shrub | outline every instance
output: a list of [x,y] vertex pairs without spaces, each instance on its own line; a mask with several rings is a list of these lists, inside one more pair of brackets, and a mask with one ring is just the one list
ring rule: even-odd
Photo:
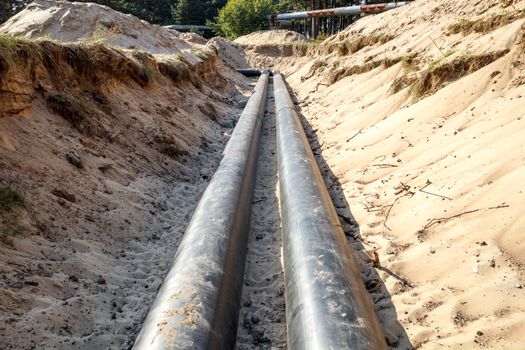
[[266,17],[272,12],[273,6],[273,0],[229,0],[225,7],[221,9],[217,18],[216,19],[221,31],[230,39],[234,39],[238,37],[266,27],[267,23]]
[[10,211],[16,209],[25,208],[25,200],[24,196],[22,192],[16,188],[8,184],[4,186],[0,187],[0,210],[6,211]]

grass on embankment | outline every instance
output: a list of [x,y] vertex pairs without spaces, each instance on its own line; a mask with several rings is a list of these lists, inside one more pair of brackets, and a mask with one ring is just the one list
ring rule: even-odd
[[11,237],[22,233],[24,228],[20,221],[23,210],[27,208],[26,200],[21,190],[9,184],[5,185],[0,185],[0,242],[7,244],[12,245]]

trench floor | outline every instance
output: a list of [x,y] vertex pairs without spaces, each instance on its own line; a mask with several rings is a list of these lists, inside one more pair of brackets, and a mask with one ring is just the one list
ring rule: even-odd
[[270,77],[259,152],[256,183],[252,206],[251,226],[243,287],[236,348],[245,350],[257,349],[286,348],[286,327],[284,287],[284,276],[282,264],[282,253],[281,221],[279,207],[278,168],[276,150],[276,131],[273,89],[273,85]]

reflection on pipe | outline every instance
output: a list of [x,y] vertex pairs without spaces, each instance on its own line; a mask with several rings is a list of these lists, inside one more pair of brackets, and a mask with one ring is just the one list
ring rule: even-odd
[[280,197],[283,237],[283,253],[286,296],[286,315],[288,338],[288,349],[313,349],[317,350],[336,349],[386,349],[386,343],[370,300],[358,269],[358,265],[350,249],[320,172],[281,74],[274,72],[274,92],[277,123],[277,146],[279,167]]
[[164,282],[137,338],[133,349],[140,350],[175,349],[232,349],[235,344],[250,220],[252,199],[259,143],[262,126],[262,118],[265,108],[268,73],[264,72],[260,77],[254,92],[241,116],[223,153],[223,157],[218,168],[205,191],[190,222],[175,256],[174,262]]

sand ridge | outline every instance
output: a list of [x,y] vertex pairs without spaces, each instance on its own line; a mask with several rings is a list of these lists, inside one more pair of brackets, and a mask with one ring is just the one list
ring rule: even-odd
[[193,49],[206,43],[202,39],[189,35],[179,36],[182,34],[174,30],[151,24],[132,15],[120,13],[106,6],[90,3],[73,2],[54,0],[34,0],[24,10],[11,18],[0,26],[0,32],[33,39],[40,38],[56,40],[62,42],[100,43],[107,45],[129,50],[140,50],[155,54],[183,54],[192,64],[197,61],[192,53]]
[[282,29],[274,29],[270,30],[262,30],[258,31],[242,36],[232,41],[238,44],[249,45],[260,45],[283,44],[289,43],[300,42],[305,41],[305,37],[301,34],[296,32]]

